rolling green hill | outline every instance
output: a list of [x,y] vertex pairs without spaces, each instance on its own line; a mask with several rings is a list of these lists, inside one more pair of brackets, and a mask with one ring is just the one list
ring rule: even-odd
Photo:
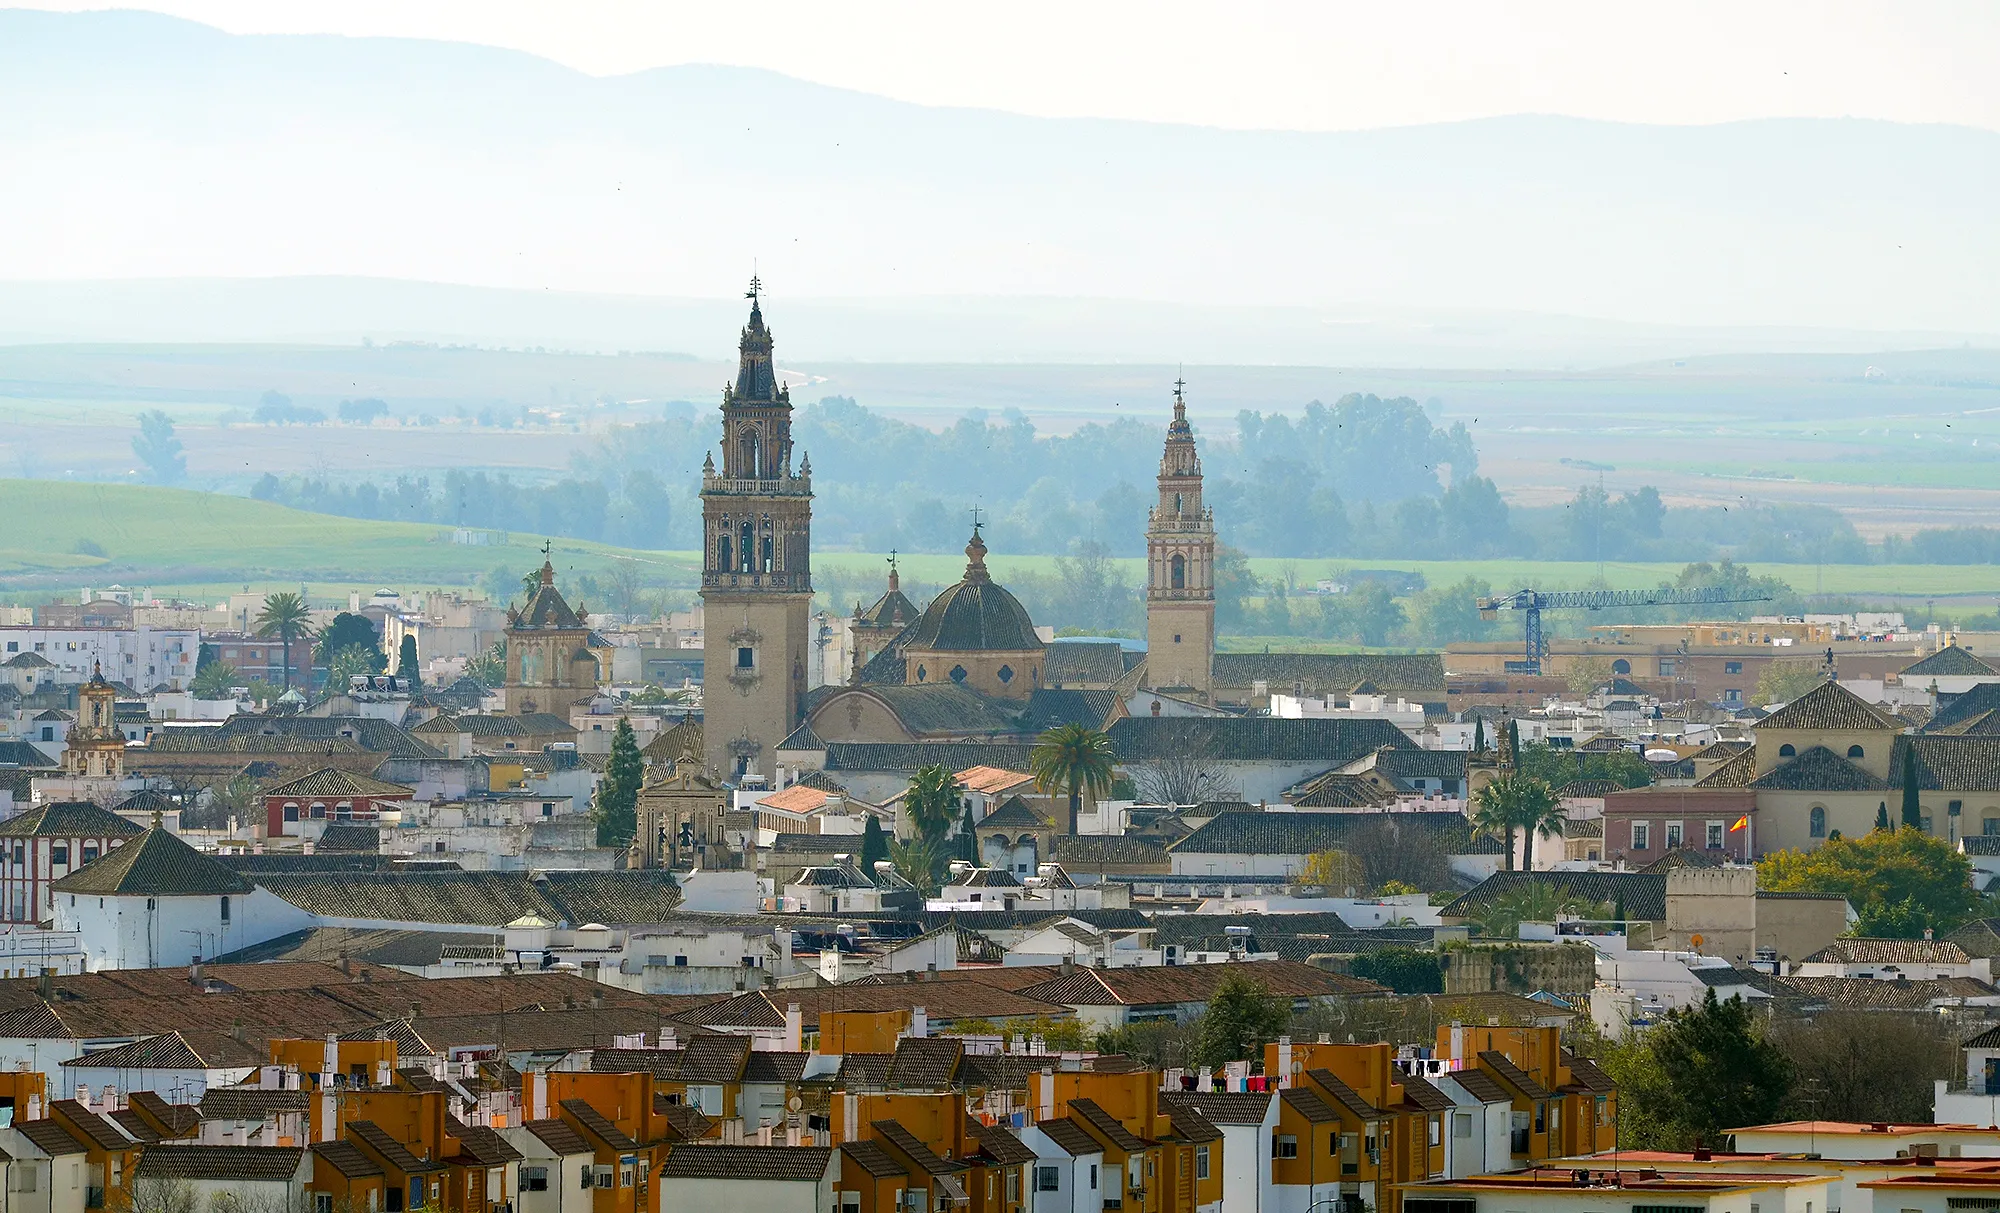
[[[116,581],[204,593],[255,585],[327,584],[345,590],[358,585],[417,586],[464,585],[496,567],[529,568],[540,559],[542,537],[485,532],[500,547],[452,543],[448,527],[359,520],[310,513],[242,497],[146,486],[0,479],[0,515],[15,519],[15,532],[0,544],[0,584],[19,590]],[[622,557],[649,565],[644,581],[691,583],[693,567],[686,555],[626,552],[600,544],[556,539],[555,562],[564,573],[603,575]]]
[[[14,532],[0,543],[0,587],[19,601],[37,601],[84,584],[119,582],[203,597],[235,589],[305,585],[317,596],[377,585],[404,588],[471,585],[494,569],[525,571],[539,562],[543,535],[488,533],[490,546],[453,543],[452,530],[434,525],[368,521],[310,513],[243,497],[145,486],[37,480],[0,480],[0,515],[15,520]],[[1754,571],[1779,576],[1803,592],[1912,597],[1992,596],[2000,589],[2000,571],[1989,566],[1761,564]],[[1592,563],[1496,560],[1462,562],[1259,558],[1251,562],[1260,578],[1290,578],[1303,587],[1338,572],[1370,565],[1417,569],[1435,586],[1473,575],[1502,590],[1528,585],[1554,588],[1583,586],[1598,574]],[[587,574],[601,578],[628,560],[645,586],[692,590],[698,583],[695,553],[646,551],[554,537],[554,562],[565,577]],[[815,567],[866,585],[885,568],[880,554],[816,552]],[[901,566],[910,581],[942,585],[958,579],[964,557],[953,555],[904,555]],[[1615,588],[1647,587],[1674,576],[1677,564],[1606,563],[1602,575]],[[996,577],[1056,571],[1050,557],[995,555],[988,559]],[[1118,561],[1130,583],[1142,576],[1140,559]]]

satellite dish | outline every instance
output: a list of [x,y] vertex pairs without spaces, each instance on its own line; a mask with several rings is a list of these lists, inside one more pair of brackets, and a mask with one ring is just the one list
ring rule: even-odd
[[1705,940],[1702,934],[1697,933],[1692,935],[1690,939],[1692,946],[1698,949],[1704,944]]
[[802,1101],[799,1096],[795,1095],[789,1098],[787,1102],[788,1111],[795,1113],[802,1109]]

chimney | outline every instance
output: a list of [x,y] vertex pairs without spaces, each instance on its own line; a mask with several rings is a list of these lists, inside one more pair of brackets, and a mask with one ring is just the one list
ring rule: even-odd
[[1292,1087],[1292,1042],[1288,1035],[1279,1036],[1277,1044],[1277,1082],[1280,1089]]
[[38,982],[38,997],[45,1002],[53,1002],[55,998],[54,985],[55,968],[51,967],[43,967]]
[[318,1098],[320,1102],[320,1125],[319,1140],[326,1143],[337,1139],[339,1126],[338,1105],[335,1093],[331,1086],[324,1086],[319,1093]]
[[1055,1119],[1054,1100],[1054,1072],[1052,1068],[1045,1068],[1033,1076],[1037,1089],[1036,1105],[1038,1109],[1037,1121],[1047,1121]]
[[353,966],[351,958],[347,953],[341,952],[338,958],[338,966],[342,975],[351,979],[353,975]]
[[922,1006],[914,1006],[911,1013],[910,1037],[916,1039],[926,1039],[928,1034],[928,1020],[926,1008]]
[[800,1004],[796,1002],[789,1002],[786,1007],[784,1015],[785,1050],[796,1052],[802,1050],[803,1032],[803,1018]]
[[531,1097],[532,1117],[537,1120],[548,1119],[548,1096],[546,1071],[536,1069],[531,1076]]
[[1066,954],[1061,958],[1060,967],[1060,973],[1065,976],[1070,975],[1074,969],[1074,960],[1072,955]]
[[1458,1021],[1453,1021],[1450,1026],[1450,1048],[1449,1059],[1454,1069],[1459,1068],[1465,1057],[1465,1030],[1463,1024]]
[[592,1010],[602,1010],[604,1006],[604,998],[601,991],[595,991],[591,994],[590,1001],[590,1006]]
[[845,1092],[842,1096],[843,1102],[843,1142],[853,1142],[858,1140],[859,1095]]
[[197,958],[190,964],[189,975],[190,984],[198,991],[205,989],[201,961]]

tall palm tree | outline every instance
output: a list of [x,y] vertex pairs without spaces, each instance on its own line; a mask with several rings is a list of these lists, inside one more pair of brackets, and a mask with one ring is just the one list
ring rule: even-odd
[[[1475,828],[1503,839],[1506,847],[1505,868],[1512,872],[1516,853],[1514,839],[1517,830],[1523,833],[1525,842],[1531,843],[1534,836],[1555,836],[1562,833],[1565,823],[1559,798],[1545,781],[1509,770],[1478,790],[1473,799],[1476,810],[1472,818]],[[1532,849],[1526,867],[1532,869]]]
[[1082,797],[1086,791],[1095,799],[1107,793],[1112,785],[1115,755],[1108,736],[1102,731],[1079,724],[1067,724],[1050,729],[1039,736],[1030,753],[1030,771],[1043,795],[1066,791],[1068,798],[1068,833],[1075,836]]
[[938,842],[958,817],[962,799],[956,778],[950,768],[942,764],[920,767],[915,773],[904,796],[903,809],[918,837]]
[[276,636],[281,638],[283,645],[283,680],[285,689],[290,690],[292,644],[298,639],[310,636],[310,610],[300,594],[288,591],[270,593],[264,601],[263,609],[256,621],[258,635],[266,637]]

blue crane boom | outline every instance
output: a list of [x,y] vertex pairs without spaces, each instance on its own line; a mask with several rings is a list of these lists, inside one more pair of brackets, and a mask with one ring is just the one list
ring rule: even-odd
[[1494,619],[1501,610],[1516,610],[1524,614],[1525,660],[1519,663],[1507,662],[1509,672],[1540,675],[1547,657],[1547,644],[1542,632],[1541,611],[1552,609],[1579,609],[1596,610],[1619,607],[1713,604],[1770,601],[1772,596],[1728,588],[1679,589],[1664,587],[1647,590],[1542,591],[1525,588],[1503,596],[1477,598],[1475,602],[1482,619]]

